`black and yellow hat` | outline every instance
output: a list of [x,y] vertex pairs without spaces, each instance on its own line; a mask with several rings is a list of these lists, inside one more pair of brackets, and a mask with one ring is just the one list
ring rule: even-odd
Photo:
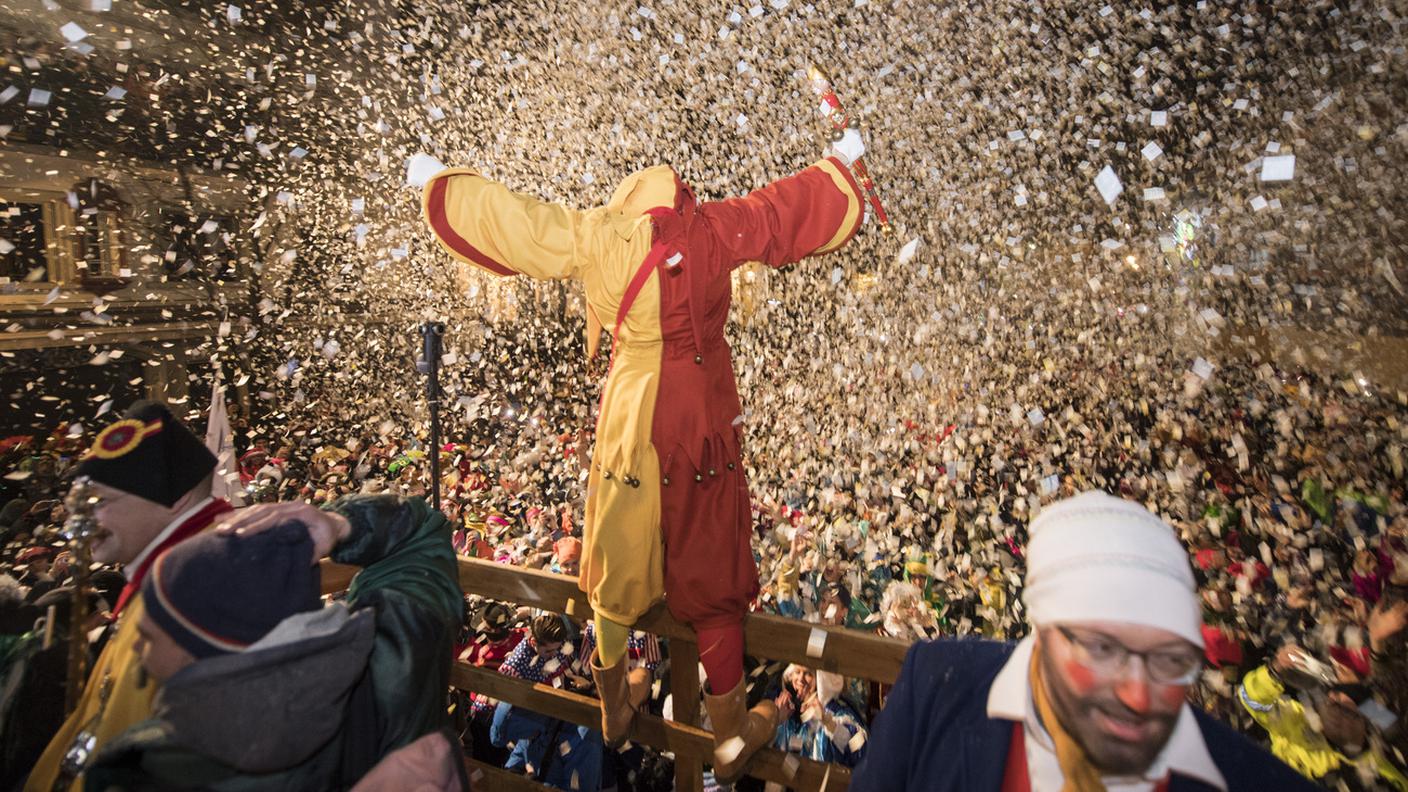
[[129,408],[124,418],[110,425],[99,433],[92,446],[82,458],[76,475],[89,477],[94,481],[169,507],[212,472],[217,464],[216,458],[184,424],[174,417],[163,403],[142,400]]

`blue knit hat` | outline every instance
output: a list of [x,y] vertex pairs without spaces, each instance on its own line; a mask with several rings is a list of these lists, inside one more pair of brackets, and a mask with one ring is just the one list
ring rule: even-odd
[[313,544],[305,524],[290,522],[257,534],[244,536],[203,533],[175,546],[156,560],[141,586],[146,613],[181,646],[198,659],[243,651],[289,616],[321,607],[320,569],[312,562]]

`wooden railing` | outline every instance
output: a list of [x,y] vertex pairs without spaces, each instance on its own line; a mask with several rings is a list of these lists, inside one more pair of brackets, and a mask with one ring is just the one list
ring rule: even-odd
[[[746,653],[760,659],[786,662],[891,685],[898,676],[909,643],[838,627],[826,627],[772,615],[750,614],[744,622]],[[701,696],[697,673],[698,648],[693,630],[674,619],[661,602],[636,621],[636,628],[666,639],[673,672],[670,676],[674,711],[673,721],[644,713],[636,717],[630,737],[635,742],[675,754],[676,789],[685,792],[701,790],[703,765],[712,761],[713,736],[698,727]],[[563,614],[581,623],[592,617],[592,609],[574,578],[475,559],[460,558],[460,584],[465,593]],[[503,675],[458,661],[451,670],[451,684],[567,722],[598,729],[601,713],[597,699]],[[850,781],[850,770],[839,765],[816,762],[766,747],[750,762],[748,775],[798,790],[846,790]],[[345,588],[356,569],[324,564],[323,590],[330,593]],[[489,788],[520,788],[499,777],[506,772],[475,762],[474,771],[502,781]]]

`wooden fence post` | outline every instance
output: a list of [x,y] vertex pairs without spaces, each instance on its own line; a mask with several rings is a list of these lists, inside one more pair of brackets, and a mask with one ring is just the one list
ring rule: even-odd
[[[669,643],[671,670],[671,690],[674,720],[689,726],[699,726],[699,714],[701,699],[698,669],[699,663],[698,644],[674,638]],[[677,753],[675,757],[676,792],[701,792],[703,785],[703,765],[700,757]]]

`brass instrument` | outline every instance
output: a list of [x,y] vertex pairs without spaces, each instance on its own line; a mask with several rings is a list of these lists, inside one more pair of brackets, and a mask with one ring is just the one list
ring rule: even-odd
[[91,561],[91,541],[98,530],[95,512],[98,499],[89,478],[85,476],[76,479],[64,501],[68,516],[61,533],[70,545],[73,595],[69,623],[69,650],[65,697],[65,713],[71,713],[76,707],[85,682],[89,649],[87,626],[90,594],[89,577]]

